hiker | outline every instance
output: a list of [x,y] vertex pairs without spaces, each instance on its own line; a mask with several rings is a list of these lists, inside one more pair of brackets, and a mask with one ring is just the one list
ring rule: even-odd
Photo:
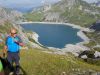
[[14,71],[14,67],[13,64],[14,62],[16,66],[15,69],[16,67],[15,71],[16,75],[19,75],[20,63],[19,62],[20,58],[19,54],[20,50],[20,46],[24,46],[24,45],[21,40],[19,36],[17,34],[17,30],[14,28],[13,27],[10,31],[10,33],[8,37],[6,38],[4,50],[4,56],[7,52],[7,59],[10,64],[9,67],[10,71],[9,75],[13,75]]

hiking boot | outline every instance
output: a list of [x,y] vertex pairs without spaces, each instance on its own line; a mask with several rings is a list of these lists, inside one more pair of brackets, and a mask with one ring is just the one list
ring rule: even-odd
[[20,75],[20,67],[18,66],[17,65],[15,71],[16,75]]
[[23,75],[23,74],[19,72],[20,73],[16,73],[16,75]]
[[10,72],[9,75],[13,75],[14,73],[15,72]]

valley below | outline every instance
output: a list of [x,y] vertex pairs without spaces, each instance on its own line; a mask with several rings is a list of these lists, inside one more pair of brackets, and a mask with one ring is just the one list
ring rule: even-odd
[[[7,37],[11,28],[16,28],[20,37],[25,45],[24,47],[21,47],[21,51],[20,54],[21,58],[20,62],[22,67],[21,72],[25,75],[100,75],[100,26],[100,7],[95,6],[84,1],[80,0],[62,0],[54,4],[49,4],[36,8],[29,12],[25,13],[23,13],[19,11],[6,8],[2,7],[0,7],[0,56],[2,56],[2,51],[5,44],[6,37]],[[4,70],[1,71],[4,72]]]

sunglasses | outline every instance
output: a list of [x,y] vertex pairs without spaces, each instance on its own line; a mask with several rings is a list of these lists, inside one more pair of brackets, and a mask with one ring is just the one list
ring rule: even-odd
[[18,34],[16,33],[10,33],[13,34]]

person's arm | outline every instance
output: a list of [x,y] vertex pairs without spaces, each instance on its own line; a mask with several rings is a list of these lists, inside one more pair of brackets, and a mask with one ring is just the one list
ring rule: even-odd
[[17,41],[15,37],[15,41],[18,45],[23,46],[24,46],[24,43],[23,43],[21,38],[18,36],[17,37]]
[[20,46],[24,46],[24,43],[19,43]]
[[6,53],[7,51],[7,46],[5,44],[3,51],[3,53]]
[[5,58],[5,56],[7,52],[7,46],[8,36],[5,41],[5,44],[3,50],[3,55]]
[[18,45],[23,46],[24,46],[24,43],[15,41]]
[[3,57],[5,57],[7,53],[7,46],[5,44],[3,51]]

